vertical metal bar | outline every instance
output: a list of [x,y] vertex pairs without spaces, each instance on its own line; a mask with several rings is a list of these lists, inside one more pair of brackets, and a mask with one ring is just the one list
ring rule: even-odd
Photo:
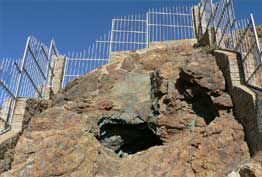
[[[132,49],[133,46],[133,50],[136,46],[136,39],[137,41],[136,36],[136,32],[132,33],[132,32],[129,34],[131,35],[130,38],[131,36],[130,43],[131,41],[130,48],[126,49],[128,50]],[[130,20],[131,25],[130,26],[130,30],[132,30],[130,31],[136,30],[137,23],[135,22],[136,18],[136,15],[132,15],[131,18],[131,22]],[[134,42],[133,44],[131,43]]]
[[150,8],[148,13],[147,11],[146,18],[146,48],[149,48],[150,34],[149,28],[150,20],[149,18]]
[[[149,35],[149,42],[152,42],[150,41],[154,42],[155,40],[155,32],[156,34],[153,24],[155,23],[154,12],[153,14],[154,10],[153,8],[150,13],[149,11],[149,18],[150,20],[148,26],[149,24],[149,31],[153,30],[152,31],[152,38],[151,40]],[[152,23],[151,20],[151,15],[152,17]]]
[[109,49],[109,63],[110,61],[112,51],[113,39],[113,33],[114,27],[115,19],[112,19],[111,32],[110,36],[110,40],[109,44],[110,42]]
[[92,66],[94,66],[94,61],[93,63],[94,59],[94,55],[95,45],[93,42],[91,54],[91,60],[92,58],[91,62],[91,72],[94,68]]
[[[261,53],[260,43],[258,37],[256,29],[256,27],[254,17],[252,12],[250,16],[251,18],[252,25],[254,36],[255,34],[255,39],[257,47],[258,52]],[[261,61],[262,63],[262,58]]]

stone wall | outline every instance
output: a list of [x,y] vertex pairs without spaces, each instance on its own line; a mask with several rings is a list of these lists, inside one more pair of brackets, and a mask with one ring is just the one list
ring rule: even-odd
[[14,149],[17,142],[21,132],[22,132],[22,126],[23,118],[25,113],[26,101],[28,99],[22,98],[18,98],[16,102],[16,106],[14,110],[13,119],[11,129],[6,133],[0,136],[0,173],[11,167],[10,166],[13,158]]
[[262,93],[254,90],[244,85],[244,80],[242,71],[242,67],[240,63],[240,58],[237,54],[230,52],[220,50],[216,50],[214,53],[216,58],[217,63],[223,73],[226,80],[227,90],[231,94],[234,104],[234,112],[237,119],[241,122],[245,129],[246,139],[248,143],[251,153],[254,154],[257,152],[262,150],[262,128],[261,124],[262,120],[261,110],[262,102]]
[[44,110],[47,109],[48,105],[49,104],[47,100],[29,100],[26,98],[18,98],[14,112],[11,130],[4,134],[0,136],[0,174],[5,171],[11,168],[11,164],[13,160],[15,150],[14,149],[21,134],[28,126],[32,117],[40,113]]

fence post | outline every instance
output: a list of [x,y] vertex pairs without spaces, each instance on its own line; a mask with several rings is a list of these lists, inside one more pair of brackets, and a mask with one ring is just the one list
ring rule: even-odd
[[108,58],[109,62],[110,63],[111,54],[112,52],[113,38],[113,34],[115,22],[115,21],[114,17],[112,20],[111,31],[109,45],[109,60]]
[[149,17],[150,9],[148,13],[147,11],[146,22],[146,28],[147,32],[146,30],[147,35],[146,36],[146,40],[147,46],[145,47],[149,48],[150,35],[149,30],[149,24],[150,24],[149,22],[150,18]]
[[66,56],[59,55],[58,57],[57,55],[56,62],[56,67],[55,74],[53,80],[53,84],[52,82],[53,88],[52,87],[53,94],[59,93],[57,92],[63,88],[64,76],[65,71],[66,67],[65,67],[67,59],[66,60]]
[[[227,6],[227,12],[228,16],[229,20],[228,18],[230,24],[229,27],[230,32],[233,44],[233,50],[235,47],[235,43],[234,36],[232,28],[234,23],[235,25],[235,21],[234,16],[232,20],[232,17],[233,13],[231,7],[232,7],[232,0],[227,0],[227,4],[226,8]],[[230,10],[231,8],[231,13],[230,14]]]
[[52,38],[50,45],[48,55],[48,64],[46,72],[46,82],[43,86],[43,92],[42,97],[49,99],[51,94],[53,93],[53,82],[55,75],[56,62],[57,60],[58,52],[56,48],[54,40]]
[[194,30],[195,30],[194,32],[196,37],[198,41],[200,40],[201,30],[202,26],[201,28],[200,12],[200,7],[201,9],[200,5],[196,5],[198,6],[193,6],[192,8],[193,12],[193,16]]
[[250,16],[251,16],[252,27],[254,31],[255,38],[258,50],[259,54],[261,53],[260,43],[258,37],[256,29],[256,27],[253,14],[252,12]]
[[209,42],[211,46],[215,44],[215,28],[214,30],[215,26],[214,22],[215,14],[213,0],[210,0],[210,17],[208,23],[208,30],[207,28],[209,35],[208,33],[209,37]]

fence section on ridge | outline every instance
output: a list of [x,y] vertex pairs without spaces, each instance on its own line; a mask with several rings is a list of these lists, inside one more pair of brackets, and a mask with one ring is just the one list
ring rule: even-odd
[[64,68],[63,89],[70,80],[89,72],[109,62],[110,56],[112,52],[143,49],[149,47],[150,43],[169,40],[177,40],[194,38],[195,31],[194,33],[193,17],[191,7],[187,6],[182,6],[178,7],[168,7],[156,9],[151,9],[147,12],[142,14],[135,14],[127,16],[117,17],[113,18],[110,32],[106,33],[102,36],[92,45],[87,50],[80,52],[71,52],[67,54],[65,67]]
[[88,50],[85,50],[81,52],[68,52],[65,63],[63,79],[62,84],[62,88],[64,88],[69,81],[77,77],[85,74],[90,72],[95,69],[103,65],[108,64],[109,60],[110,50],[110,44],[109,40],[110,36],[110,32],[106,33],[97,40],[93,45],[89,46]]
[[147,19],[148,23],[148,43],[152,42],[163,41],[172,40],[189,39],[194,38],[194,34],[195,34],[192,15],[192,11],[191,7],[185,6],[177,6],[175,7],[169,7],[157,9],[151,9],[149,10]]
[[237,29],[234,34],[235,34],[235,51],[239,52],[242,56],[242,62],[245,78],[246,84],[252,87],[262,90],[262,52],[259,39],[258,38],[256,27],[253,15],[251,14],[250,18],[247,20],[238,21],[237,25]]
[[234,9],[233,0],[222,0],[216,3],[213,3],[212,0],[202,0],[199,5],[199,18],[200,24],[198,28],[201,29],[200,36],[205,34],[208,30],[212,30],[214,34],[215,39],[215,43],[218,48],[225,49],[237,52],[241,54],[243,71],[244,71],[245,79],[246,84],[252,87],[257,89],[262,90],[262,52],[253,15],[252,13],[248,19],[238,20],[236,19]]
[[147,34],[148,36],[147,29],[147,23],[146,14],[136,14],[134,15],[121,17],[112,19],[112,25],[110,41],[109,42],[111,46],[110,45],[110,50],[111,52],[128,50],[133,50],[145,48],[147,47]]
[[[233,0],[221,0],[215,3],[211,0],[201,0],[198,6],[199,26],[194,26],[192,8],[186,6],[151,9],[145,13],[113,18],[112,23],[111,30],[98,38],[88,49],[81,52],[69,52],[66,57],[65,61],[61,64],[57,58],[59,54],[53,39],[49,47],[42,43],[32,36],[28,37],[24,52],[22,59],[17,60],[6,58],[0,60],[0,134],[9,130],[12,122],[12,117],[17,97],[43,97],[46,87],[53,88],[56,72],[56,63],[58,68],[62,67],[59,72],[63,72],[62,85],[63,88],[72,79],[90,72],[110,62],[110,57],[113,52],[142,49],[150,47],[151,43],[162,41],[189,39],[195,38],[195,30],[201,37],[207,33],[211,33],[215,44],[218,48],[230,50],[240,53],[242,57],[242,63],[246,84],[254,88],[262,90],[262,52],[256,29],[254,18],[252,14],[247,20],[237,20],[235,16]],[[61,86],[61,79],[59,76],[59,86]]]
[[11,109],[13,107],[15,98],[16,98],[15,91],[16,91],[17,83],[19,72],[14,64],[14,63],[19,61],[9,58],[4,58],[0,60],[0,134],[2,134],[9,130],[10,121]]
[[58,56],[58,52],[56,48],[53,39],[49,48],[41,42],[32,36],[29,36],[27,40],[23,56],[23,58],[18,60],[6,59],[0,60],[0,103],[0,134],[10,129],[12,121],[12,117],[16,101],[16,98],[21,97],[43,97],[43,90],[44,86],[48,85],[48,81],[54,77],[55,64],[50,57],[54,55]]

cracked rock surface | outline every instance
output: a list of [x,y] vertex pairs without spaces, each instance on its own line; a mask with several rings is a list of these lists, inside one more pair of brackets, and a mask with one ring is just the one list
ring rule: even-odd
[[124,177],[162,177],[166,176],[183,177],[217,177],[226,176],[235,169],[243,162],[251,158],[244,137],[243,128],[234,117],[232,111],[233,105],[230,97],[226,92],[225,83],[222,73],[219,69],[213,56],[208,55],[199,49],[193,49],[189,40],[173,43],[163,43],[146,50],[117,53],[111,64],[102,67],[86,75],[71,81],[64,90],[54,96],[51,106],[40,114],[34,117],[19,139],[15,149],[14,159],[9,170],[3,173],[1,177],[13,176],[26,177],[30,176],[43,177],[52,177],[56,176],[67,177],[111,177],[115,176]]

